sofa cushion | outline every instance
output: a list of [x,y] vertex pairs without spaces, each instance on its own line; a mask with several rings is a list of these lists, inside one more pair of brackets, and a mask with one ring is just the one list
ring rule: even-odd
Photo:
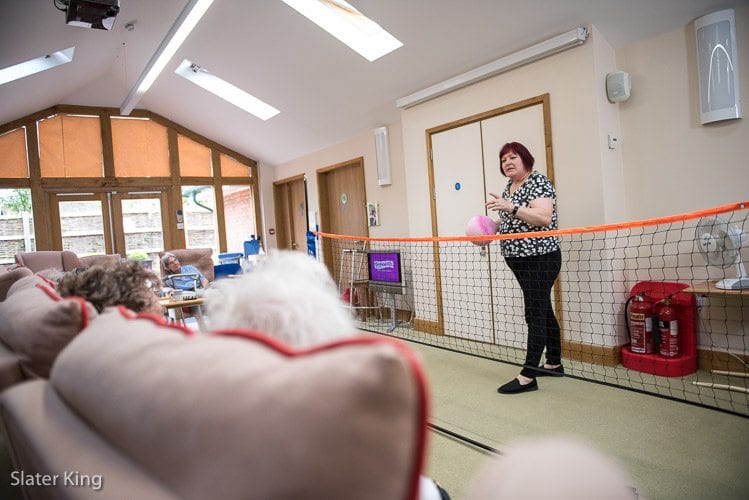
[[18,268],[7,270],[0,270],[0,301],[2,301],[6,298],[8,291],[14,283],[21,279],[32,275],[32,272],[28,268],[18,267]]
[[11,386],[21,381],[24,379],[20,364],[18,357],[3,344],[0,342],[0,392],[6,388]]
[[[0,419],[3,434],[12,454],[15,471],[24,471],[24,482],[31,478],[35,485],[23,482],[23,498],[34,499],[55,499],[98,500],[118,498],[160,500],[178,500],[176,496],[171,493],[138,464],[131,461],[117,449],[102,439],[64,403],[46,379],[19,384],[0,394]],[[37,474],[56,475],[55,487],[40,485]],[[21,498],[21,492],[14,488],[13,497]],[[18,475],[14,479],[21,480]]]
[[298,352],[255,332],[233,332],[229,335],[179,336],[158,321],[120,309],[105,311],[60,354],[49,381],[65,402],[106,440],[141,465],[181,498],[255,498],[328,500],[336,498],[377,499],[411,499],[415,496],[424,453],[426,406],[425,385],[420,365],[402,343],[388,339],[357,338]]
[[[40,285],[45,285],[51,288],[54,288],[54,283],[44,276],[36,274],[26,275],[13,283],[9,288],[6,294],[6,298],[11,295],[25,289],[32,288],[39,284]],[[18,268],[21,269],[29,270],[26,268]]]
[[33,286],[13,291],[0,305],[0,341],[18,356],[22,371],[28,377],[48,377],[52,365],[58,354],[88,323],[97,313],[89,303],[78,297],[60,298],[51,287],[37,283]]

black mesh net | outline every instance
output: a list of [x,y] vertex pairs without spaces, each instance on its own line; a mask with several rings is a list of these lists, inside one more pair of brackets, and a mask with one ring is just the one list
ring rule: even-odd
[[[561,331],[561,352],[565,375],[654,394],[743,415],[749,415],[749,401],[746,333],[749,314],[749,286],[743,261],[749,261],[749,204],[743,203],[684,215],[629,223],[558,231],[562,258],[561,269],[550,296]],[[363,329],[520,366],[525,364],[528,333],[523,292],[500,250],[500,241],[508,236],[484,237],[485,241],[472,242],[467,237],[386,239],[317,234],[326,261],[338,283],[341,296]]]

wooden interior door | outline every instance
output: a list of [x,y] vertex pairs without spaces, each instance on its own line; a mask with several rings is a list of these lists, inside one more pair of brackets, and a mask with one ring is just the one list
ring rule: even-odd
[[[320,210],[320,223],[322,232],[345,235],[364,236],[369,236],[367,221],[366,200],[363,157],[317,170]],[[324,237],[322,249],[324,260],[335,280],[339,283],[340,266],[344,248],[364,247],[363,242],[344,240],[332,240]]]
[[305,177],[302,175],[274,182],[274,199],[277,233],[277,239],[276,243],[278,248],[306,252],[306,232],[308,228],[308,215]]
[[274,202],[276,226],[276,245],[279,250],[290,250],[293,237],[293,221],[290,212],[290,191],[288,183],[284,182],[274,182],[273,193],[274,191]]

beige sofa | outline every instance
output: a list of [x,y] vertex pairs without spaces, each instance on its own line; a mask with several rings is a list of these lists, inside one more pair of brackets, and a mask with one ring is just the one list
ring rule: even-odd
[[[52,283],[39,275],[27,275],[15,281],[9,288],[5,299],[0,302],[0,391],[23,380],[48,377],[53,363],[59,352],[98,314],[92,305],[80,298],[63,298],[55,293]],[[19,271],[18,275],[25,275],[28,271]]]
[[[26,498],[176,498],[358,500],[416,499],[418,479],[423,463],[426,427],[426,388],[419,363],[402,343],[388,339],[359,338],[298,353],[256,332],[235,332],[195,336],[150,315],[137,315],[119,307],[100,314],[62,352],[55,362],[49,379],[21,383],[0,394],[0,415],[17,472],[23,471],[28,482],[23,485]],[[55,485],[39,484],[44,476]]]
[[22,267],[12,268],[13,269],[0,268],[0,302],[4,301],[10,288],[15,282],[24,277],[32,275],[34,273],[27,268]]

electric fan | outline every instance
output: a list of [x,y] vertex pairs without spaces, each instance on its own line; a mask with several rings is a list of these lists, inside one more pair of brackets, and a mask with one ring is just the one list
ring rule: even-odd
[[708,264],[717,267],[725,268],[735,264],[737,278],[725,278],[716,283],[715,288],[733,290],[749,289],[749,279],[741,255],[743,233],[717,215],[701,218],[696,227],[695,236],[699,249],[703,257]]

